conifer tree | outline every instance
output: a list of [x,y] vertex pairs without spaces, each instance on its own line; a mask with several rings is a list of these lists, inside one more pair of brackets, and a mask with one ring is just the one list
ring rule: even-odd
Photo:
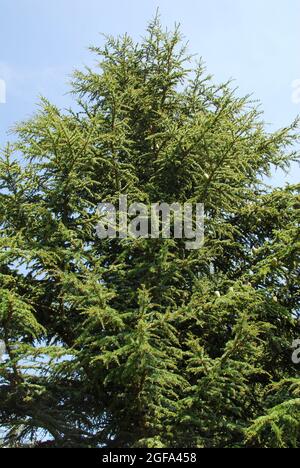
[[[193,65],[177,26],[173,32],[164,31],[157,16],[148,26],[146,37],[138,45],[129,37],[107,37],[103,48],[92,47],[97,66],[75,72],[72,87],[75,108],[62,111],[43,98],[35,117],[15,126],[16,142],[2,148],[0,164],[0,339],[7,351],[0,363],[0,420],[2,447],[100,447],[300,447],[299,407],[300,368],[292,362],[292,342],[299,337],[300,185],[274,188],[264,183],[274,168],[287,169],[292,161],[300,160],[295,146],[299,140],[298,123],[268,134],[258,105],[248,96],[240,98],[230,83],[215,85],[202,64]],[[205,203],[205,244],[200,250],[187,250],[181,239],[99,239],[96,234],[99,202],[116,203],[122,193],[128,195],[128,202]]]

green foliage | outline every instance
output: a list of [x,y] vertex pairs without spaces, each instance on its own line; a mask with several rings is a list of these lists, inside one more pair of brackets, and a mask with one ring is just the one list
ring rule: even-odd
[[[229,83],[214,85],[201,63],[194,68],[178,31],[164,32],[157,17],[149,25],[146,37],[137,45],[128,37],[107,38],[104,48],[91,48],[97,59],[95,68],[75,72],[73,82],[74,110],[62,111],[43,98],[36,116],[16,126],[16,142],[2,149],[0,163],[0,337],[7,350],[0,367],[0,421],[3,446],[100,447],[299,447],[299,368],[291,362],[292,341],[300,337],[299,314],[299,235],[300,185],[272,189],[263,182],[274,168],[286,169],[299,157],[295,149],[298,137],[297,122],[272,134],[267,132],[258,106],[247,97],[239,98]],[[188,251],[180,239],[97,239],[95,228],[98,220],[97,205],[101,202],[116,202],[121,194],[127,194],[129,203],[138,201],[148,204],[157,202],[204,203],[206,214],[205,244],[200,250]]]
[[267,414],[256,419],[250,427],[248,427],[246,432],[247,442],[259,447],[286,448],[299,448],[300,438],[300,379],[284,379],[278,383],[271,386],[266,393],[269,400],[269,406],[276,404],[267,410]]

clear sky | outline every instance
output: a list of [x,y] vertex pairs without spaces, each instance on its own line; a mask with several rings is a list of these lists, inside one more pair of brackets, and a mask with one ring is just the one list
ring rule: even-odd
[[[163,23],[171,27],[176,22],[181,22],[182,32],[190,42],[190,51],[203,57],[209,72],[214,74],[217,82],[235,78],[242,94],[251,93],[262,102],[266,121],[276,127],[287,125],[300,113],[300,104],[292,101],[292,83],[300,77],[300,0],[102,0],[0,0],[0,87],[3,79],[6,84],[6,104],[0,103],[0,147],[7,139],[7,132],[14,122],[22,120],[34,112],[39,95],[44,95],[59,106],[67,106],[72,100],[67,94],[69,77],[74,69],[93,62],[93,58],[87,49],[88,45],[98,45],[104,42],[100,32],[116,35],[127,32],[137,40],[143,34],[148,21],[159,7]],[[300,170],[297,165],[286,180],[299,183]],[[283,184],[284,180],[282,174],[277,174],[274,182]]]

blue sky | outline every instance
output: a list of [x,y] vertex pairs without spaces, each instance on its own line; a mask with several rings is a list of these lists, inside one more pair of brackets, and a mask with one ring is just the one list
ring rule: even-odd
[[[170,27],[176,22],[180,22],[183,33],[189,41],[191,52],[203,57],[209,72],[214,74],[217,82],[234,78],[242,94],[251,93],[262,102],[266,122],[270,123],[270,129],[286,125],[300,113],[300,104],[292,101],[292,82],[300,78],[300,27],[300,0],[113,0],[109,1],[99,0],[0,0],[1,27],[0,32],[0,79],[6,82],[6,104],[0,104],[0,147],[7,139],[7,132],[14,122],[22,120],[31,115],[35,110],[39,95],[44,95],[59,106],[67,106],[71,101],[68,91],[68,80],[74,68],[93,63],[93,58],[87,49],[88,45],[98,45],[104,42],[100,32],[116,35],[127,32],[137,40],[143,34],[148,21],[159,7],[163,23]],[[295,165],[287,180],[280,173],[275,176],[274,182],[282,184],[285,180],[299,182],[300,168]]]

